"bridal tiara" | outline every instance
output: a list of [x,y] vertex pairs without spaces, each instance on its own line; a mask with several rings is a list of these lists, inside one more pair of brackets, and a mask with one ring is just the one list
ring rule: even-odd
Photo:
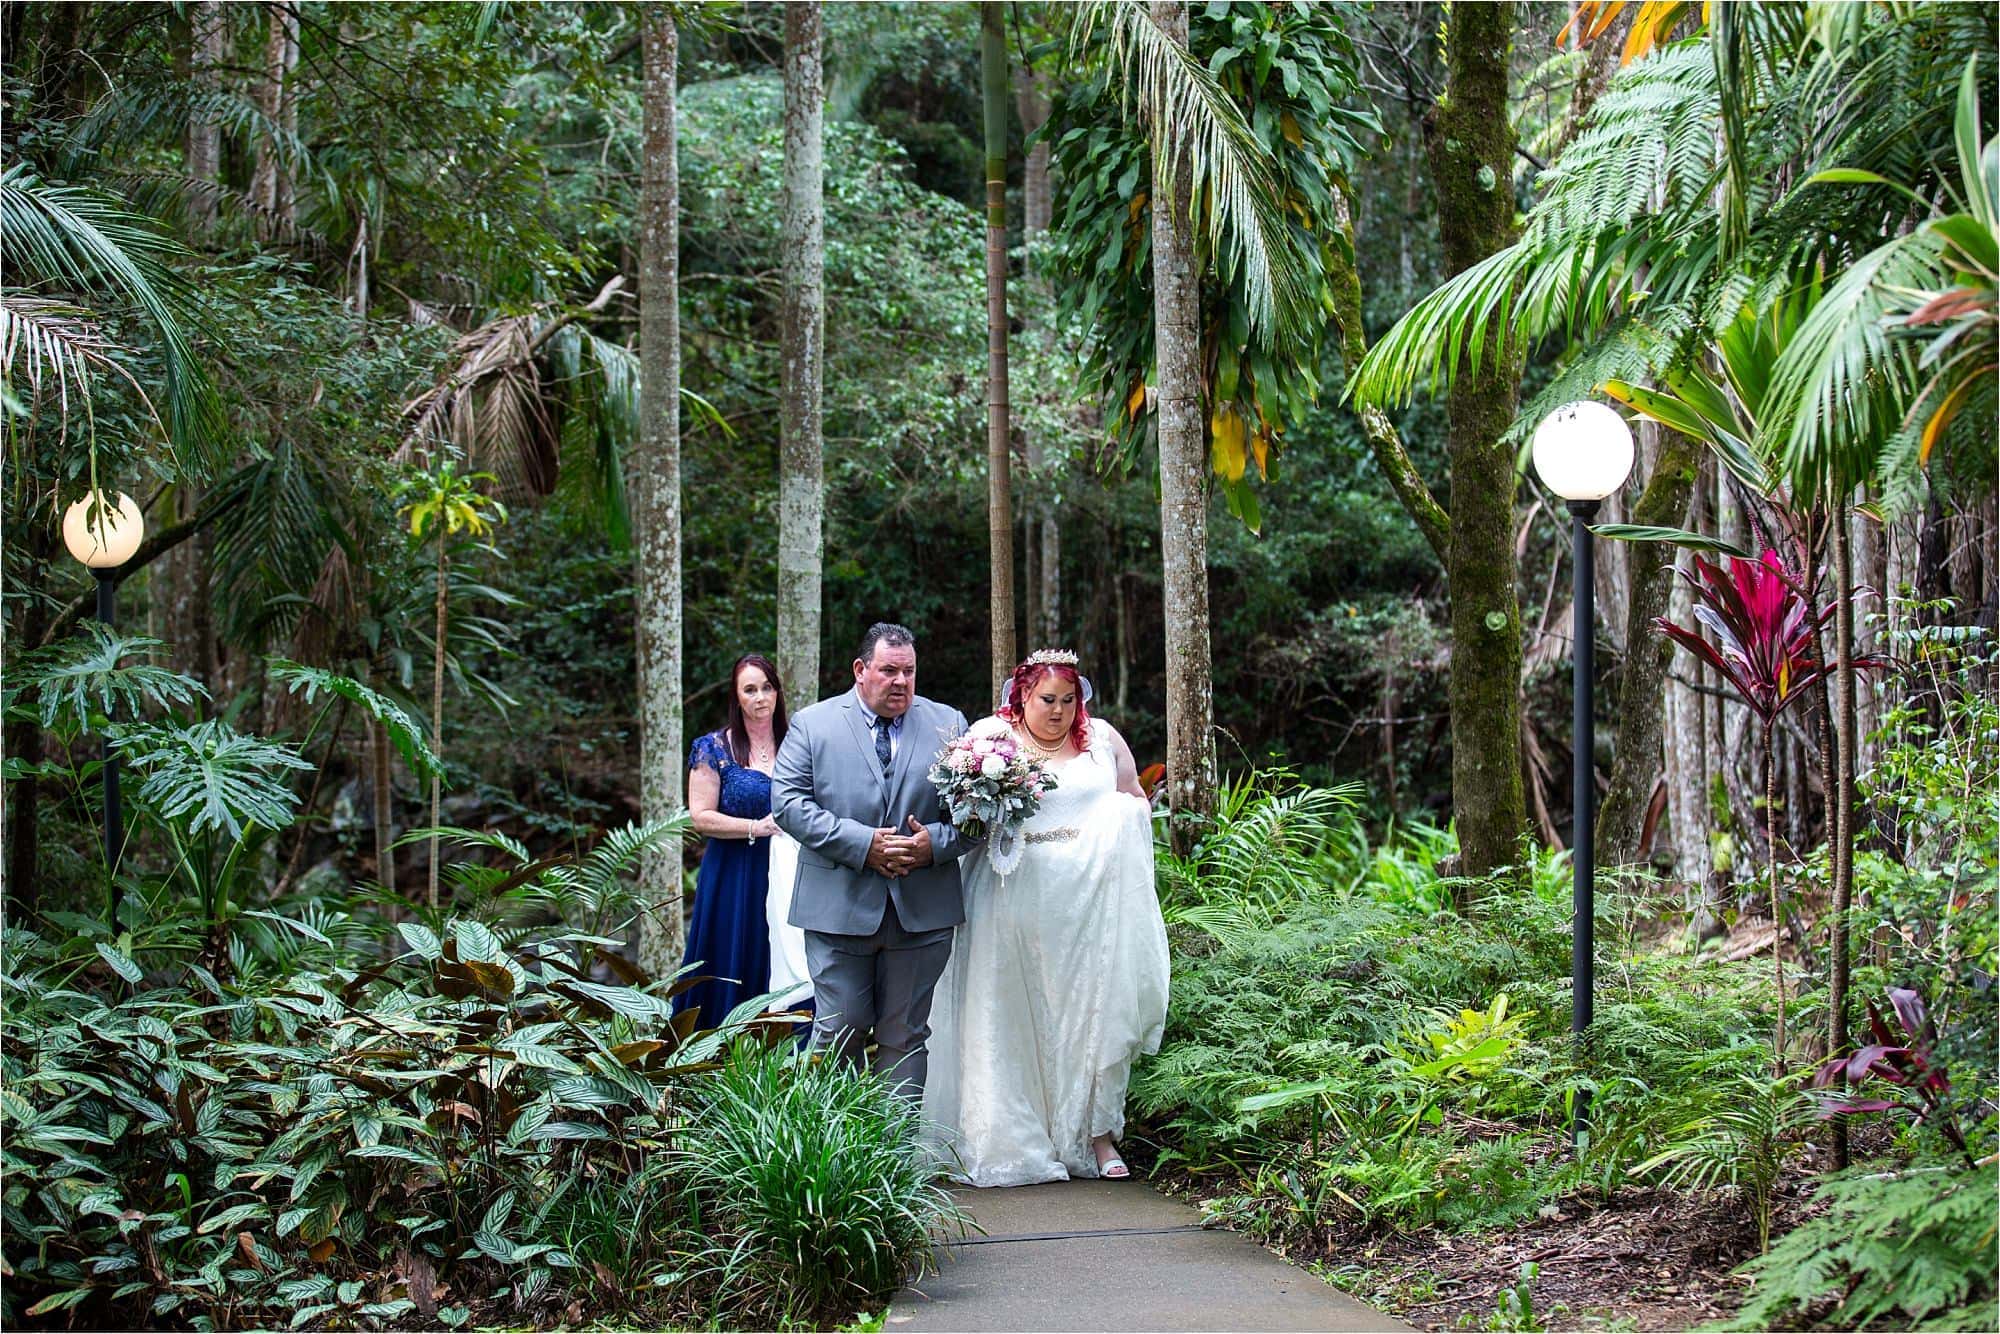
[[[1063,649],[1040,649],[1028,655],[1024,660],[1024,666],[1058,666],[1076,669],[1081,661],[1074,651]],[[1010,673],[1000,682],[999,701],[1000,707],[1005,709],[1014,707],[1014,675]],[[1089,678],[1079,673],[1078,678],[1084,705],[1088,705],[1094,700],[1094,688]]]

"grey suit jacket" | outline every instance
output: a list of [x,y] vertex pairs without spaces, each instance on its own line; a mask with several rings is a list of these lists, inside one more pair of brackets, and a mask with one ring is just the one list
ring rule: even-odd
[[[903,929],[914,932],[954,926],[966,920],[958,859],[974,845],[947,821],[928,771],[948,739],[966,730],[967,721],[959,710],[916,696],[908,709],[888,777],[883,776],[871,729],[872,714],[852,689],[794,714],[776,760],[772,784],[773,813],[778,825],[801,844],[799,873],[789,916],[791,925],[831,934],[870,935],[879,928],[892,897]],[[929,830],[935,862],[894,881],[865,868],[874,830],[889,826],[905,831],[911,815]]]

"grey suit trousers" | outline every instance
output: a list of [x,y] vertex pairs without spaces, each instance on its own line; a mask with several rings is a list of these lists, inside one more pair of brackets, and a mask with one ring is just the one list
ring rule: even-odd
[[877,1048],[871,1066],[908,1096],[920,1099],[927,1074],[929,1019],[935,988],[952,947],[954,927],[908,933],[903,927],[892,901],[885,906],[882,924],[870,935],[847,935],[805,930],[806,954],[816,999],[816,1044],[831,1051],[836,1059],[859,1065],[871,1031]]

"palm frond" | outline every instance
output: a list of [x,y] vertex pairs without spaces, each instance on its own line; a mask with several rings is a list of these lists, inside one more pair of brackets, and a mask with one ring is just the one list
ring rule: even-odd
[[241,90],[200,84],[184,78],[153,79],[130,75],[112,82],[83,115],[72,120],[55,152],[54,170],[72,178],[89,172],[94,164],[117,159],[119,147],[153,142],[160,133],[176,134],[192,122],[211,125],[232,141],[257,145],[261,151],[273,152],[295,180],[317,173],[310,146],[300,135],[281,126]]
[[1767,455],[1779,458],[1799,500],[1809,502],[1828,488],[1843,494],[1873,472],[1884,444],[1899,429],[1906,404],[1915,396],[1921,375],[1917,346],[1894,336],[1890,321],[1904,310],[1908,294],[1937,286],[1946,280],[1941,240],[1922,231],[1888,241],[1862,257],[1840,275],[1808,316],[1773,368],[1764,418],[1759,424],[1759,446]]
[[554,488],[561,442],[537,359],[536,316],[520,315],[495,319],[461,336],[452,348],[446,373],[439,382],[405,405],[406,438],[395,456],[398,463],[414,462],[422,448],[441,442],[456,446],[475,469],[493,472],[511,495],[546,495]]
[[1108,30],[1110,55],[1153,140],[1164,179],[1154,183],[1154,208],[1171,199],[1176,172],[1188,170],[1207,241],[1214,247],[1225,279],[1241,272],[1250,306],[1251,333],[1266,348],[1301,336],[1316,313],[1279,189],[1263,152],[1242,113],[1200,62],[1158,28],[1142,5],[1123,0],[1103,0],[1077,9],[1072,47],[1084,46],[1100,23]]
[[46,182],[17,162],[0,173],[0,234],[15,285],[56,292],[70,292],[132,305],[142,310],[160,339],[165,371],[169,436],[185,467],[190,458],[212,467],[219,456],[225,424],[217,395],[189,340],[191,294],[186,283],[166,263],[183,249],[149,219],[132,212],[112,197],[84,187]]
[[54,393],[56,416],[65,429],[73,411],[89,413],[92,369],[114,372],[131,387],[157,425],[158,416],[140,384],[113,355],[131,352],[105,335],[100,324],[87,310],[64,302],[9,292],[0,293],[0,374],[11,384],[24,383],[32,400],[40,401],[46,389]]
[[347,700],[382,725],[389,739],[414,773],[423,779],[443,774],[443,762],[429,746],[420,726],[398,703],[349,676],[275,657],[268,665],[268,675],[310,705],[324,692]]
[[337,484],[313,453],[281,439],[211,489],[207,503],[223,509],[214,531],[213,569],[219,611],[231,636],[249,639],[292,632],[313,603],[290,595],[294,589],[313,588],[339,537],[334,511]]

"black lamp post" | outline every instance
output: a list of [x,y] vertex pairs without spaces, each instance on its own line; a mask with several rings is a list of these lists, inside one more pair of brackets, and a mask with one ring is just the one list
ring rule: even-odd
[[[1586,1058],[1586,1034],[1593,1018],[1594,986],[1594,536],[1589,525],[1604,499],[1623,486],[1633,461],[1633,439],[1621,416],[1603,404],[1587,401],[1563,404],[1538,425],[1532,447],[1534,467],[1546,486],[1565,500],[1572,519],[1573,565],[1573,944],[1572,955],[1573,989],[1572,1030],[1579,1064]],[[1588,1097],[1578,1092],[1572,1124],[1573,1147],[1581,1147],[1587,1129]]]
[[[144,534],[143,516],[129,496],[120,493],[114,501],[99,491],[70,506],[64,515],[63,534],[70,555],[89,568],[96,580],[96,619],[109,630],[114,627],[117,570],[135,555]],[[115,941],[118,934],[121,899],[119,872],[125,844],[118,764],[108,736],[101,741],[104,823],[104,849],[108,883],[107,924]]]

